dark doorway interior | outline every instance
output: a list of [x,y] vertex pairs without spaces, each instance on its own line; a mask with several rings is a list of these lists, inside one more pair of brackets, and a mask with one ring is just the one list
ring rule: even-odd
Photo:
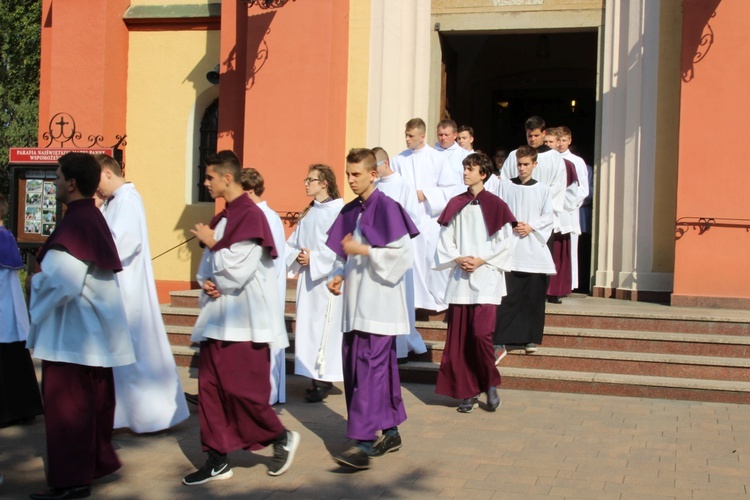
[[451,117],[460,125],[470,125],[476,130],[475,148],[491,153],[497,146],[508,146],[511,150],[526,142],[523,126],[525,119],[535,114],[543,117],[549,126],[567,125],[574,134],[574,145],[588,163],[592,163],[595,137],[597,57],[597,31],[580,32],[542,32],[507,34],[441,34],[444,69],[444,92],[443,115]]
[[[491,155],[498,146],[513,150],[526,143],[524,121],[534,114],[545,119],[547,126],[568,126],[573,134],[573,150],[592,166],[596,132],[597,30],[584,31],[548,31],[515,33],[441,34],[443,61],[443,84],[441,117],[450,117],[460,125],[471,125],[475,131],[474,147]],[[589,292],[590,288],[591,233],[579,239],[579,291]]]

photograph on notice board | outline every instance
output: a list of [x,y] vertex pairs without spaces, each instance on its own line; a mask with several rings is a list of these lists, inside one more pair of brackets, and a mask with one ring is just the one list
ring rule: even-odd
[[26,193],[39,193],[42,191],[43,181],[42,179],[28,179],[26,182]]
[[27,205],[25,208],[25,220],[37,220],[41,221],[41,206],[33,206]]
[[42,235],[45,236],[50,236],[54,230],[55,228],[55,224],[49,224],[45,223],[43,224],[42,225]]
[[37,220],[25,220],[25,233],[32,234],[41,234],[41,221]]
[[44,182],[44,194],[47,196],[51,195],[53,198],[56,193],[56,186],[54,182]]
[[32,205],[41,205],[42,197],[41,191],[36,193],[27,193],[26,196],[26,202],[27,206]]

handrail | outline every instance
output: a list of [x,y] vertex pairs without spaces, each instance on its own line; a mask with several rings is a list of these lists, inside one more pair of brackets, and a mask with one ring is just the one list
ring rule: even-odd
[[750,219],[736,218],[708,217],[681,217],[675,221],[676,230],[680,231],[679,226],[691,227],[694,229],[699,231],[699,234],[703,234],[711,228],[714,227],[743,228],[750,233]]
[[[277,210],[277,214],[279,215],[283,222],[287,224],[290,228],[295,226],[299,219],[300,212],[294,211],[284,211],[278,212]],[[187,239],[165,251],[156,256],[151,259],[151,262],[162,256],[191,241],[197,237],[194,236]]]

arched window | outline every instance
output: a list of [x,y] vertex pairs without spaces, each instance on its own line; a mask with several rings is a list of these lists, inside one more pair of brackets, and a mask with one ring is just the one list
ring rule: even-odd
[[205,161],[207,156],[217,152],[218,127],[218,115],[219,103],[217,98],[206,110],[201,121],[200,134],[199,159],[199,165],[197,166],[199,174],[198,191],[198,201],[205,202],[209,202],[213,200],[204,184],[205,179]]

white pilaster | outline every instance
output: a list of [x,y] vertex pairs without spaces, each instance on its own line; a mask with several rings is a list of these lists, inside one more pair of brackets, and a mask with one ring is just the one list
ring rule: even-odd
[[372,13],[368,110],[367,117],[367,147],[382,146],[393,156],[405,149],[404,134],[404,125],[410,118],[421,117],[426,121],[428,112],[430,56],[430,17],[431,5],[430,0],[380,0],[372,2]]
[[660,0],[606,0],[603,45],[601,56],[601,145],[598,175],[597,248],[595,288],[654,291],[670,291],[672,286],[672,273],[652,273],[653,253],[654,184],[656,137],[656,101],[658,86],[658,64]]

